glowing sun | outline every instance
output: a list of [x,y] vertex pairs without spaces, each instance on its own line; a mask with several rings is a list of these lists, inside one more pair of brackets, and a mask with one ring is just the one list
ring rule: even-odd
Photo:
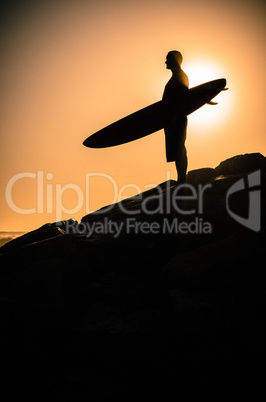
[[[212,100],[214,102],[218,102],[218,105],[205,105],[193,113],[189,117],[189,124],[191,128],[196,128],[201,130],[207,129],[209,130],[216,127],[225,119],[230,107],[230,98],[227,92],[223,91]],[[211,61],[203,61],[200,60],[182,65],[183,69],[188,76],[190,88],[215,79],[226,78],[226,71]]]

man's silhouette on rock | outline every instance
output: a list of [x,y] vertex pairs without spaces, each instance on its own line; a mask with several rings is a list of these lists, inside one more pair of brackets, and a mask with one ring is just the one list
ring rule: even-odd
[[180,52],[176,51],[172,51],[167,54],[166,61],[166,68],[172,70],[172,76],[166,85],[165,88],[162,100],[166,149],[166,154],[167,162],[175,161],[178,177],[178,182],[183,184],[186,180],[187,164],[187,155],[185,146],[187,123],[187,117],[184,110],[184,104],[189,85],[188,77],[181,68],[181,65],[183,58]]

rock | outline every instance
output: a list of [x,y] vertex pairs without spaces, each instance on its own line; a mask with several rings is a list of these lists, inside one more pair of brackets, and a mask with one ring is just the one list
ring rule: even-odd
[[243,337],[243,328],[245,328],[247,333],[260,330],[263,313],[258,307],[263,300],[263,291],[250,292],[248,296],[242,287],[232,289],[227,288],[226,292],[222,289],[205,292],[200,291],[196,292],[187,292],[175,289],[170,291],[174,308],[173,320],[176,331],[176,337],[180,343],[186,343],[197,344],[200,342],[206,342],[210,339],[222,339],[226,336],[232,337],[236,336]]
[[[160,201],[165,199],[166,195],[169,191],[173,190],[175,185],[176,185],[176,181],[172,180],[169,180],[153,188],[135,196],[126,199],[120,202],[104,207],[97,211],[87,215],[82,218],[81,221],[83,223],[92,223],[96,221],[103,221],[106,217],[110,220],[120,221],[125,219],[129,215],[133,218],[142,214],[144,208],[149,211],[158,209],[160,206]],[[148,219],[147,213],[144,218]]]
[[145,293],[147,292],[147,288],[144,285],[133,278],[124,276],[114,273],[110,273],[103,276],[96,282],[91,286],[90,290],[90,294],[93,302],[104,302],[110,304],[125,304],[136,307],[140,307],[143,301]]
[[[187,178],[189,184],[195,187],[180,188],[175,181],[168,181],[150,190],[83,217],[80,223],[72,220],[45,225],[7,244],[0,249],[1,270],[0,303],[1,345],[9,345],[4,361],[8,363],[8,353],[12,349],[12,365],[17,368],[13,373],[12,384],[20,383],[22,364],[29,357],[34,365],[23,378],[36,372],[38,389],[45,389],[45,397],[50,393],[52,400],[74,402],[84,399],[113,401],[137,400],[141,394],[146,399],[169,400],[187,396],[192,384],[195,389],[204,391],[210,378],[217,388],[226,390],[224,372],[228,383],[233,384],[239,371],[242,377],[250,368],[259,364],[263,349],[262,335],[254,336],[262,332],[266,305],[264,295],[266,283],[264,270],[265,226],[265,159],[261,154],[238,155],[223,162],[216,169],[206,168],[189,172]],[[238,222],[229,214],[228,209],[247,219],[250,210],[249,191],[242,190],[230,195],[229,203],[226,205],[228,191],[232,185],[251,172],[261,168],[260,198],[261,206],[261,230],[256,232]],[[120,233],[112,231],[113,225],[121,225]],[[205,189],[200,195],[198,189]]]
[[39,308],[48,308],[63,309],[64,303],[64,298],[62,284],[64,271],[67,267],[67,260],[63,258],[47,258],[34,261],[29,261],[25,267],[18,267],[13,271],[11,276],[5,281],[5,295],[14,300],[19,300],[22,302],[30,302],[39,306]]
[[57,402],[58,400],[52,385],[54,368],[52,362],[44,355],[37,351],[29,345],[24,345],[20,338],[16,340],[8,340],[2,344],[1,359],[1,363],[4,369],[1,375],[1,390],[4,400],[8,401],[17,400],[23,395],[27,395],[27,401],[32,402],[37,401],[44,402],[48,400],[52,402]]
[[254,389],[259,390],[263,381],[261,368],[264,358],[263,354],[259,356],[264,347],[264,339],[262,331],[253,331],[246,335],[242,335],[229,338],[225,337],[215,341],[200,344],[186,354],[184,360],[184,370],[189,372],[192,377],[197,379],[194,384],[197,388],[197,393],[206,392],[204,385],[208,380],[212,385],[212,390],[220,388],[222,377],[225,385],[221,390],[222,394],[225,398],[229,389],[236,396],[242,392],[244,394],[254,394]]
[[265,157],[259,153],[255,153],[251,154],[247,154],[235,156],[224,161],[219,164],[215,169],[217,175],[229,175],[244,174],[252,172],[259,169],[265,168]]
[[113,401],[111,400],[118,401],[123,400],[125,397],[123,390],[124,385],[120,379],[115,380],[94,366],[87,364],[82,364],[72,367],[67,367],[58,374],[54,383],[55,386],[59,395],[63,396],[64,400],[68,401],[71,400],[78,401],[82,400],[93,401]]
[[38,229],[35,230],[25,234],[4,245],[1,249],[1,253],[9,252],[22,246],[28,245],[33,243],[58,236],[65,233],[63,229],[55,224],[51,224],[49,223],[44,225]]
[[[196,290],[201,289],[207,290],[220,289],[226,286],[229,287],[244,284],[247,286],[252,282],[255,286],[259,286],[260,281],[265,279],[264,271],[261,268],[261,262],[264,254],[263,247],[264,238],[259,236],[247,234],[239,231],[227,238],[212,242],[184,253],[177,254],[172,260],[165,265],[161,275],[161,280],[165,282],[169,289],[192,289]],[[253,274],[251,279],[250,272],[251,266]]]
[[255,153],[251,154],[247,154],[235,156],[224,161],[219,164],[215,169],[211,168],[206,168],[196,169],[188,172],[187,177],[187,182],[190,184],[197,184],[201,183],[204,184],[210,182],[216,178],[220,176],[236,175],[241,174],[246,174],[254,171],[260,169],[264,169],[266,166],[265,157],[259,153]]
[[116,305],[112,305],[108,303],[100,302],[93,305],[88,315],[83,320],[78,327],[74,337],[70,341],[71,349],[81,356],[88,356],[92,355],[106,367],[111,368],[123,368],[127,370],[148,362],[160,360],[160,356],[164,355],[168,349],[169,343],[166,342],[167,331],[162,327],[163,320],[161,311],[146,308],[138,309],[126,304]]
[[188,172],[187,177],[187,183],[194,185],[197,184],[204,184],[210,182],[217,176],[217,171],[216,173],[215,169],[209,168],[203,168],[194,170]]
[[[48,223],[44,225],[37,229],[23,235],[9,242],[0,248],[0,252],[3,253],[13,251],[21,247],[29,245],[38,242],[56,237],[66,233],[66,228],[70,228],[79,223],[70,219],[67,221],[62,221],[54,223]],[[68,234],[72,234],[71,230],[68,229]]]
[[135,279],[111,273],[102,277],[90,287],[90,299],[91,307],[88,312],[84,314],[77,329],[69,340],[69,349],[81,356],[92,355],[99,359],[104,366],[110,368],[120,368],[131,369],[138,366],[141,362],[146,365],[148,361],[157,361],[169,351],[170,341],[166,342],[169,330],[164,326],[163,313],[163,307],[157,302],[161,297],[160,293],[154,294],[143,284]]

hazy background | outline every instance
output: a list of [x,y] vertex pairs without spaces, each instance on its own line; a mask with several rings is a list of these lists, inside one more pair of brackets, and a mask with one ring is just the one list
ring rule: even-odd
[[[0,230],[29,230],[56,219],[56,207],[61,187],[71,182],[86,196],[85,173],[97,172],[110,175],[119,189],[128,184],[133,184],[123,192],[123,196],[134,194],[148,184],[158,184],[170,177],[175,178],[174,163],[167,164],[165,159],[164,136],[162,131],[135,142],[112,148],[99,150],[86,148],[81,144],[87,136],[118,119],[161,99],[164,87],[171,75],[165,68],[165,56],[169,50],[179,49],[184,55],[183,69],[190,77],[190,87],[212,79],[226,77],[230,90],[217,96],[218,106],[206,106],[189,117],[187,146],[189,161],[189,170],[206,166],[215,167],[222,160],[241,153],[260,152],[266,155],[265,125],[265,0],[225,0],[221,1],[205,0],[174,1],[170,0],[124,0],[96,1],[76,0],[26,1],[1,4],[1,95],[0,122],[1,144],[0,150],[1,172],[0,184],[1,204]],[[86,193],[90,211],[115,201],[112,182],[104,177],[94,176]],[[5,189],[13,175],[25,172],[32,174],[43,171],[43,184],[39,181],[37,200],[37,180],[31,177],[21,179],[13,185],[12,199],[19,208],[38,208],[39,213],[25,215],[12,211],[5,198]],[[61,197],[64,208],[79,211],[62,214],[64,219],[71,217],[79,220],[85,213],[85,201],[78,206],[79,196],[71,184]],[[39,199],[43,187],[43,202]]]

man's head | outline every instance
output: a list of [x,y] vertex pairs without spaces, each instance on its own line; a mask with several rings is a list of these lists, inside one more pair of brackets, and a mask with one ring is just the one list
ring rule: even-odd
[[183,60],[182,54],[178,51],[174,50],[169,52],[166,57],[166,68],[171,70],[179,66],[181,66],[181,64]]

